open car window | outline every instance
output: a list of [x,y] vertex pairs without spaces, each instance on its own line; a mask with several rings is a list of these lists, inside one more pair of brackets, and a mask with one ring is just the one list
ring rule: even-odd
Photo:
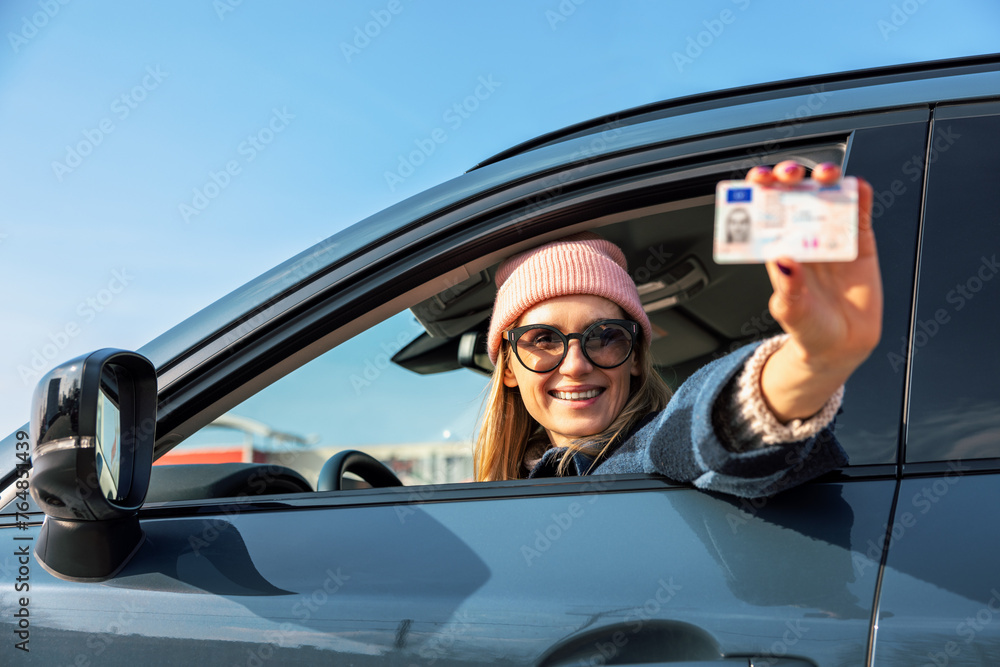
[[[173,432],[159,443],[168,452],[158,463],[225,461],[278,461],[314,483],[324,462],[335,452],[353,448],[368,452],[394,470],[406,485],[472,480],[472,446],[490,367],[484,352],[497,266],[508,256],[560,236],[590,229],[622,248],[654,330],[651,353],[661,375],[674,389],[702,366],[744,345],[781,333],[768,308],[771,287],[763,265],[717,265],[711,257],[715,184],[722,179],[740,178],[753,164],[793,159],[809,167],[828,161],[843,165],[847,172],[870,176],[876,190],[891,187],[887,167],[923,148],[927,114],[873,117],[869,128],[849,130],[847,122],[839,119],[814,130],[824,134],[785,148],[761,134],[703,142],[708,153],[698,161],[634,172],[634,162],[654,158],[622,156],[620,166],[586,163],[560,174],[586,182],[571,188],[552,174],[516,193],[497,195],[504,207],[487,198],[411,227],[313,283],[304,280],[299,291],[310,294],[307,311],[290,296],[287,301],[303,313],[286,318],[277,304],[268,307],[276,343],[254,342],[224,353],[222,370],[215,371],[229,395],[210,394],[184,411],[201,411],[188,436],[181,419],[165,416]],[[896,458],[904,378],[874,356],[851,377],[835,432],[854,466],[891,464]],[[885,340],[896,338],[909,324],[919,189],[911,189],[878,215],[879,229],[895,241],[879,245],[886,297]],[[698,143],[662,149],[664,157],[697,153]],[[194,458],[198,449],[228,450],[227,459]]]
[[300,472],[315,489],[316,479],[326,459],[344,449],[359,449],[386,463],[406,485],[437,484],[472,480],[472,443],[487,376],[465,369],[426,374],[410,371],[391,360],[424,331],[410,311],[403,311],[318,357],[224,414],[160,459],[157,464],[196,464],[238,462],[274,463]]
[[[309,362],[218,417],[159,460],[157,464],[247,462],[280,464],[299,472],[314,488],[322,465],[339,450],[356,449],[370,454],[394,471],[406,486],[471,481],[473,443],[491,368],[485,354],[484,342],[495,291],[494,279],[497,263],[471,262],[466,266],[468,278],[417,302]],[[712,234],[714,215],[714,177],[699,176],[695,182],[665,201],[614,221],[592,221],[588,226],[623,249],[653,327],[652,355],[662,377],[675,389],[696,369],[740,346],[781,332],[766,307],[771,290],[763,265],[717,265],[712,260]],[[843,149],[842,144],[815,149],[815,162]],[[811,162],[808,151],[799,158]]]

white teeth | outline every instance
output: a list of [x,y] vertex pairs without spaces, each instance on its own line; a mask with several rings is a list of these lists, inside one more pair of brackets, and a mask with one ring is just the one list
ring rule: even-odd
[[565,400],[583,400],[593,398],[599,395],[601,390],[599,389],[594,389],[583,392],[570,392],[554,391],[553,395],[557,398]]

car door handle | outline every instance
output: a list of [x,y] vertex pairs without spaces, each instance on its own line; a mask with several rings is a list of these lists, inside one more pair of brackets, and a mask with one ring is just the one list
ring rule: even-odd
[[583,667],[592,665],[597,657],[604,665],[647,667],[662,665],[666,667],[768,667],[817,667],[815,663],[806,658],[746,652],[725,655],[715,638],[703,629],[689,623],[673,620],[649,619],[637,628],[633,625],[617,624],[590,629],[572,636],[553,649],[538,663],[538,667]]

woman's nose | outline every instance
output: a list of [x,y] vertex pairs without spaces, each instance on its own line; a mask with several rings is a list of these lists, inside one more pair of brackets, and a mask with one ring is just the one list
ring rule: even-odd
[[563,375],[572,376],[582,375],[593,371],[593,366],[583,353],[583,348],[579,340],[572,340],[569,344],[566,356],[563,360],[560,366],[560,371]]

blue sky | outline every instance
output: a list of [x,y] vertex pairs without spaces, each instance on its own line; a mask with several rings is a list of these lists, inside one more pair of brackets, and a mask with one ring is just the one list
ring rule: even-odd
[[[826,72],[1000,51],[1000,6],[994,0],[796,3],[785,11],[761,0],[715,0],[697,3],[576,1],[479,3],[390,0],[327,2],[176,1],[170,3],[11,1],[0,4],[0,87],[0,256],[3,359],[0,363],[0,431],[6,434],[26,421],[33,382],[56,363],[100,347],[135,348],[286,258],[378,210],[448,179],[506,147],[569,124],[638,105],[703,91]],[[399,158],[430,137],[438,137],[425,162],[400,177]],[[453,109],[479,92],[475,109]]]

